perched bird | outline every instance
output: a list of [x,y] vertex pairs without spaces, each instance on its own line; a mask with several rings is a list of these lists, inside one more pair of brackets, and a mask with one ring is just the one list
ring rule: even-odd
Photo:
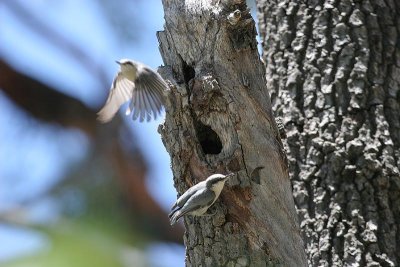
[[208,209],[218,198],[223,188],[225,183],[228,178],[234,175],[233,173],[226,175],[218,174],[214,174],[210,176],[204,181],[198,183],[190,188],[181,196],[180,196],[171,209],[171,213],[169,215],[171,225],[175,224],[182,216],[187,215],[200,216],[204,214]]
[[114,116],[122,104],[130,100],[129,108],[126,111],[126,115],[130,115],[133,111],[132,117],[134,121],[139,118],[140,122],[145,120],[149,121],[152,117],[156,118],[161,113],[162,107],[164,104],[164,92],[168,87],[166,83],[160,75],[149,67],[139,62],[122,58],[120,61],[115,61],[120,65],[120,69],[113,81],[108,98],[103,108],[98,113],[98,120],[104,123],[110,121]]

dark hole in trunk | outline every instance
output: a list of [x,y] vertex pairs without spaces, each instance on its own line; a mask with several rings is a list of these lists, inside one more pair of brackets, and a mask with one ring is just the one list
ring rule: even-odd
[[183,61],[183,70],[184,80],[186,84],[188,84],[190,80],[194,78],[195,76],[195,72],[194,68],[190,66]]
[[199,141],[204,154],[218,154],[221,152],[222,148],[222,144],[220,139],[216,132],[209,126],[205,125],[198,121],[195,124],[197,137]]

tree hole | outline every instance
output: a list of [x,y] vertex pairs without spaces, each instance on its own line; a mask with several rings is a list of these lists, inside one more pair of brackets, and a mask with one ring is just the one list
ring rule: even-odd
[[195,124],[197,137],[200,143],[202,150],[204,154],[213,154],[215,155],[220,153],[222,149],[222,144],[220,139],[216,132],[209,126],[205,125],[198,121]]
[[184,80],[186,84],[188,84],[190,80],[194,78],[195,76],[195,71],[193,67],[189,66],[186,62],[182,60],[183,62],[183,70]]

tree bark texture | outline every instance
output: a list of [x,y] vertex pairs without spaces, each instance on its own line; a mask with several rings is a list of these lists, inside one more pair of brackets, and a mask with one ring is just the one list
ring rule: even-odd
[[284,266],[306,266],[305,253],[298,226],[283,147],[272,113],[269,93],[266,88],[265,69],[260,60],[257,49],[255,24],[246,6],[242,1],[178,0],[163,0],[166,24],[163,31],[158,33],[161,53],[166,66],[158,70],[170,84],[166,106],[166,121],[159,129],[164,143],[171,157],[175,185],[179,194],[214,173],[237,172],[237,176],[228,181],[219,199],[209,212],[213,216],[185,217],[186,232],[184,238],[186,249],[186,266],[271,266],[276,264]]
[[282,115],[287,131],[287,149],[294,196],[309,264],[311,266],[400,266],[400,260],[400,107],[400,2],[395,0],[357,1],[352,0],[334,1],[278,1],[262,0],[257,2],[263,49],[263,58],[266,64],[266,75],[274,110],[278,115]]

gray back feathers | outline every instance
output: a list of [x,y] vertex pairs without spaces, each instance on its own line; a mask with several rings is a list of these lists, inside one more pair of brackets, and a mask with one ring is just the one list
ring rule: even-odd
[[171,225],[175,224],[178,219],[187,214],[190,215],[200,216],[203,215],[212,204],[216,201],[220,194],[225,182],[227,178],[233,176],[234,174],[223,175],[221,174],[213,174],[203,181],[191,187],[183,194],[179,197],[171,209],[172,210],[169,216],[171,223]]

